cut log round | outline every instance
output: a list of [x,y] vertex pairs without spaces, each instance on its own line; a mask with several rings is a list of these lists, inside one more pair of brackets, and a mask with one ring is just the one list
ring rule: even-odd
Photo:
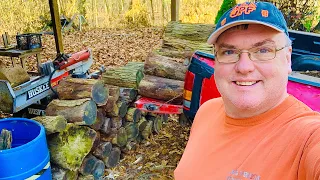
[[119,145],[117,146],[122,147],[126,146],[127,142],[128,142],[128,138],[126,130],[124,127],[123,127],[119,128],[119,129],[116,135],[112,140],[112,144]]
[[140,133],[144,130],[148,122],[145,117],[142,116],[139,122],[138,123],[138,128]]
[[129,107],[131,108],[128,108],[127,113],[125,117],[126,120],[132,122],[139,122],[139,121],[141,117],[141,110],[138,109],[133,107]]
[[55,116],[60,115],[66,118],[69,123],[74,123],[80,125],[91,125],[95,123],[97,116],[97,107],[95,103],[91,100],[90,99],[68,100],[61,100],[55,99],[49,103],[45,111],[46,111],[46,115],[51,116]]
[[63,116],[59,115],[57,116],[39,116],[32,118],[32,119],[37,121],[41,123],[45,128],[47,136],[48,135],[54,133],[63,131],[66,127],[67,123],[67,121]]
[[59,165],[51,164],[51,170],[52,176],[52,180],[66,180],[77,179],[78,177],[78,172],[65,169],[62,169],[64,168],[57,166]]
[[184,86],[184,82],[182,81],[170,79],[154,76],[149,75],[145,75],[145,76],[142,80],[139,85],[138,91],[140,95],[147,97],[161,100],[170,101],[170,103],[181,104],[183,99],[182,97]]
[[94,156],[90,154],[86,156],[82,162],[81,166],[79,170],[79,172],[83,175],[87,175],[91,174],[93,170],[95,165],[98,161],[98,159]]
[[103,161],[102,160],[98,160],[93,169],[92,173],[91,173],[94,177],[96,179],[101,179],[104,174],[105,165]]
[[145,127],[142,131],[141,134],[144,139],[149,139],[150,135],[152,134],[153,126],[153,121],[147,121],[147,123]]
[[118,128],[122,127],[123,123],[123,121],[121,117],[117,116],[118,117],[113,117],[109,118],[111,119],[111,128],[113,128],[120,129]]
[[118,100],[110,112],[107,112],[107,116],[112,117],[114,117],[119,116],[123,118],[123,116],[124,118],[127,112],[128,106],[127,102],[119,100]]
[[139,132],[138,125],[135,123],[131,122],[127,124],[126,124],[125,128],[128,140],[128,141],[132,141],[136,139],[139,134]]
[[106,105],[102,106],[102,107],[106,113],[110,113],[113,109],[117,102],[119,97],[117,97],[109,96]]
[[120,148],[116,147],[113,147],[107,162],[105,162],[106,167],[109,168],[115,167],[119,162],[120,158],[121,152]]
[[10,131],[6,129],[2,129],[1,131],[0,138],[0,150],[3,150],[10,149],[12,145],[12,135],[11,131]]
[[146,60],[144,67],[144,73],[150,75],[157,76],[165,78],[174,79],[184,81],[185,75],[187,71],[188,66],[187,66],[182,63],[177,62],[172,58],[164,56],[154,54],[150,54],[148,58]]
[[112,144],[109,142],[100,142],[100,143],[97,148],[93,151],[93,155],[102,160],[105,160],[103,159],[108,158],[111,152],[112,148]]
[[67,124],[67,128],[63,131],[59,133],[52,134],[48,139],[48,144],[51,156],[50,161],[66,169],[74,171],[78,171],[84,159],[88,154],[91,150],[97,135],[96,131],[88,127],[84,126],[80,126],[69,123]]
[[133,102],[136,99],[138,92],[136,89],[130,88],[120,88],[120,97],[121,101],[127,101],[129,103]]
[[82,175],[80,174],[77,179],[78,180],[95,180],[95,177],[94,176],[90,174],[91,175]]
[[104,87],[104,85],[103,81],[92,79],[69,78],[67,78],[60,81],[58,86],[57,88],[57,92],[59,96],[59,99],[64,100],[71,100],[88,98],[92,98],[93,101],[99,106],[105,105],[107,102],[109,93],[107,88]]
[[100,130],[104,122],[105,117],[106,118],[104,114],[105,114],[104,109],[100,108],[98,108],[97,113],[97,117],[95,122],[91,125],[89,126],[92,128],[97,131]]
[[118,99],[120,95],[120,88],[117,86],[106,84],[105,85],[105,86],[108,90],[109,88],[109,96],[111,96],[117,100],[118,100]]
[[0,63],[0,80],[4,80],[8,81],[11,86],[11,87],[15,87],[21,84],[30,80],[30,78],[26,70],[21,67],[17,66],[13,67],[6,67]]

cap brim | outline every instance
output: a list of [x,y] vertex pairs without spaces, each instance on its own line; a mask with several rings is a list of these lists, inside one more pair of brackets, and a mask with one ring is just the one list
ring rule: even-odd
[[259,24],[267,26],[280,32],[284,32],[284,30],[280,28],[278,28],[274,26],[267,23],[259,22],[261,21],[247,20],[240,20],[238,21],[229,23],[226,25],[221,27],[215,31],[211,34],[207,41],[208,44],[215,44],[217,39],[223,32],[232,27],[243,24]]

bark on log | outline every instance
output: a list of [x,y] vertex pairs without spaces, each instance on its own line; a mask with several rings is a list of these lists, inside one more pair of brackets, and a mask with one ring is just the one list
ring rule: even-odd
[[107,116],[112,117],[114,117],[119,116],[123,118],[123,116],[124,118],[127,112],[128,106],[128,105],[126,101],[124,101],[118,100],[110,112],[107,112]]
[[50,157],[51,162],[56,164],[66,169],[74,171],[78,171],[81,165],[83,160],[91,150],[97,135],[96,131],[88,127],[84,126],[79,126],[74,124],[68,123],[66,130],[59,133],[53,134],[48,138],[48,142],[51,158]]
[[12,145],[12,135],[11,131],[10,131],[6,129],[2,129],[1,131],[0,138],[0,150],[3,150],[10,149]]
[[60,115],[65,117],[69,123],[74,123],[78,125],[91,125],[95,123],[97,115],[97,107],[93,100],[88,99],[70,100],[61,100],[55,99],[49,103],[46,109],[46,115],[51,116],[55,116]]
[[8,81],[11,86],[11,87],[15,87],[21,84],[30,80],[29,74],[28,74],[26,70],[19,66],[11,67],[6,67],[1,61],[0,63],[0,80],[4,80]]
[[100,159],[100,160],[104,160],[109,157],[110,154],[112,149],[112,144],[109,142],[100,142],[100,143],[97,147],[93,152],[93,155]]
[[106,135],[110,134],[111,132],[111,119],[107,117],[105,118],[104,119],[104,120],[100,130],[100,132]]
[[90,98],[99,106],[105,105],[107,101],[109,92],[107,88],[105,88],[103,82],[98,80],[92,79],[69,78],[68,78],[67,78],[60,81],[58,86],[57,88],[57,92],[59,96],[59,99],[64,100],[72,100],[79,99]]
[[137,89],[139,83],[143,77],[143,71],[142,73],[143,65],[141,65],[141,67],[130,66],[126,67],[122,67],[108,70],[102,74],[102,80],[103,78],[105,84],[115,85],[115,86],[132,88]]
[[127,101],[129,103],[133,102],[137,97],[138,93],[136,89],[130,88],[120,88],[120,100],[123,101]]
[[139,121],[141,117],[141,110],[140,110],[136,108],[130,107],[129,109],[128,107],[127,113],[125,117],[126,120],[130,122],[139,122]]
[[164,56],[154,54],[150,54],[148,58],[146,59],[144,67],[144,73],[150,75],[157,76],[165,78],[174,79],[184,81],[185,76],[188,66],[187,66],[182,63],[177,62],[172,58]]
[[106,113],[106,114],[111,112],[113,109],[115,105],[116,107],[116,102],[117,102],[119,97],[117,97],[109,96],[106,105],[102,106],[102,107]]
[[78,172],[74,171],[72,171],[65,169],[62,168],[57,165],[53,164],[51,164],[52,180],[66,180],[77,179],[78,177]]
[[182,104],[183,97],[182,99],[183,90],[184,82],[182,81],[170,79],[154,76],[149,75],[145,75],[141,82],[140,82],[138,91],[140,95],[147,97],[161,100],[168,101],[170,100],[170,103],[181,104]]
[[113,147],[107,162],[105,162],[106,167],[109,168],[115,167],[119,162],[120,158],[121,152],[120,148],[116,147]]
[[106,119],[104,109],[100,108],[98,108],[97,113],[96,121],[91,125],[89,126],[92,128],[97,131],[100,130],[104,122],[105,117]]
[[63,116],[59,115],[57,116],[39,116],[32,118],[32,119],[37,121],[41,123],[44,127],[47,135],[65,130],[65,129],[67,125],[67,121]]

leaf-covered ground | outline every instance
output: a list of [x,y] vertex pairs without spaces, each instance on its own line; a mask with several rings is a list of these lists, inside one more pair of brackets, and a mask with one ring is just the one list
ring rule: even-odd
[[[88,48],[92,49],[94,62],[91,71],[97,70],[102,64],[106,67],[115,66],[122,66],[131,61],[143,62],[148,55],[153,49],[160,48],[162,42],[163,28],[147,28],[143,29],[128,30],[114,29],[98,29],[85,32],[70,32],[63,34],[64,53],[73,53]],[[180,159],[187,141],[189,133],[189,127],[181,127],[178,122],[176,115],[169,117],[168,123],[164,124],[163,129],[160,134],[154,134],[148,141],[144,141],[133,149],[123,154],[118,166],[112,169],[108,169],[106,173],[106,179],[169,179],[173,179],[173,171]],[[43,35],[42,38],[43,51],[42,56],[42,62],[54,59],[56,55],[55,44],[53,35]],[[29,71],[36,71],[36,62],[34,57],[30,57],[27,61],[27,66]],[[5,60],[9,66],[11,62],[7,57]],[[0,114],[0,119],[9,115]]]

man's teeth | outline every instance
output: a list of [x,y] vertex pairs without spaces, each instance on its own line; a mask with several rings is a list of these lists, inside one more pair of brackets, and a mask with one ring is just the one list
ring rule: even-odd
[[254,84],[258,81],[254,81],[242,82],[236,81],[237,86],[238,85],[245,86],[249,86]]

